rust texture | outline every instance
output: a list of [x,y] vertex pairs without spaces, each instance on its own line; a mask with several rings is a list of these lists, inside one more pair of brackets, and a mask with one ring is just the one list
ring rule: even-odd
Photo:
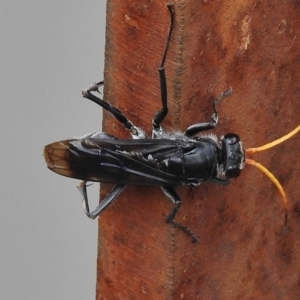
[[[284,217],[280,195],[268,178],[253,167],[247,166],[240,176],[226,187],[205,183],[196,188],[180,187],[177,191],[184,202],[175,220],[188,226],[199,238],[199,243],[193,244],[184,233],[164,223],[164,217],[170,210],[171,204],[157,187],[128,187],[115,203],[99,217],[99,233],[97,299],[300,299],[300,221],[299,182],[300,174],[299,161],[300,139],[299,134],[281,145],[256,155],[256,159],[272,171],[285,188],[289,202],[288,228],[283,229]],[[175,27],[166,63],[166,71],[169,95],[169,114],[164,123],[165,128],[183,130],[190,124],[209,120],[212,112],[212,100],[231,85],[234,95],[223,100],[218,107],[220,118],[218,126],[213,132],[220,136],[231,131],[239,134],[246,147],[259,146],[278,138],[295,128],[300,122],[300,2],[272,0],[256,1],[218,1],[182,0],[175,3]],[[150,133],[153,114],[161,107],[158,73],[157,67],[161,59],[169,24],[169,16],[164,1],[152,0],[125,1],[109,0],[107,7],[107,19],[105,77],[105,99],[127,114],[130,120]],[[105,131],[122,138],[128,138],[129,134],[117,121],[105,112],[103,125]],[[112,186],[102,185],[102,198]]]

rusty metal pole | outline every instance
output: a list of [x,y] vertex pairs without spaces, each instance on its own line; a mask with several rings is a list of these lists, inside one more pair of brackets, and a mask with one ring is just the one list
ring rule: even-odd
[[[191,228],[200,240],[198,244],[192,244],[185,234],[164,223],[165,214],[169,212],[171,206],[159,188],[130,186],[99,218],[99,231],[97,299],[300,299],[300,243],[299,160],[300,138],[299,134],[283,144],[258,155],[257,159],[270,169],[284,186],[289,200],[289,217],[287,229],[283,230],[284,217],[279,193],[272,183],[257,170],[247,166],[239,178],[226,187],[205,184],[193,189],[182,187],[177,189],[184,203],[175,219]],[[209,120],[211,113],[211,104],[214,97],[231,86],[234,94],[219,105],[220,122],[214,131],[218,136],[232,131],[240,135],[246,147],[259,146],[282,136],[297,126],[300,121],[300,5],[298,1],[267,0],[263,1],[216,1],[182,0],[175,3],[175,27],[166,63],[166,71],[169,96],[169,114],[164,123],[165,128],[184,130],[189,124]],[[125,1],[109,0],[107,6],[107,20],[105,66],[105,99],[127,114],[130,120],[150,133],[152,114],[161,107],[158,72],[157,67],[161,59],[169,23],[169,15],[164,1],[154,0]],[[129,138],[128,132],[108,114],[104,113],[103,130],[121,138]],[[112,186],[102,185],[102,197]]]

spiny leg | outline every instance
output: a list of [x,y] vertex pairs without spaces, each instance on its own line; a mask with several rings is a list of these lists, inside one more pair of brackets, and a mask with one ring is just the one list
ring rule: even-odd
[[173,209],[171,211],[167,216],[165,220],[167,222],[165,223],[170,223],[175,217],[176,214],[178,210],[181,205],[181,200],[180,198],[172,187],[161,187],[162,190],[165,195],[171,200],[174,205]]
[[214,100],[213,105],[213,113],[210,121],[208,122],[194,124],[188,127],[185,132],[185,135],[190,136],[192,136],[202,131],[211,129],[215,127],[217,125],[218,121],[218,114],[216,110],[216,106],[222,99],[231,95],[232,95],[232,90],[230,87],[230,89],[222,93]]
[[164,68],[166,58],[173,29],[174,25],[174,4],[172,3],[168,3],[167,6],[168,9],[170,14],[170,22],[169,33],[168,33],[165,47],[161,63],[158,70],[159,70],[160,86],[161,90],[161,94],[162,108],[160,111],[156,112],[153,118],[152,125],[153,123],[153,130],[155,131],[159,131],[161,122],[163,121],[166,116],[168,112],[167,99],[167,88],[165,70],[165,66]]
[[171,221],[170,224],[171,224],[175,227],[181,229],[183,231],[191,238],[192,242],[193,243],[197,243],[199,240],[198,239],[193,233],[190,229],[180,223],[174,222],[176,221]]
[[92,92],[98,92],[99,87],[103,85],[104,81],[101,81],[97,83],[93,83],[87,87],[87,88],[82,91],[82,95],[83,97],[88,99],[99,105],[113,115],[125,128],[129,130],[133,139],[142,139],[147,138],[145,134],[140,128],[136,126],[119,110],[112,105],[96,96],[91,93]]
[[80,194],[84,210],[84,211],[89,218],[94,219],[99,216],[100,213],[114,200],[115,200],[118,195],[122,192],[126,185],[122,184],[117,184],[111,191],[100,203],[96,208],[96,209],[91,212],[90,212],[87,193],[87,185],[85,180],[78,185],[78,189]]
[[198,240],[196,236],[194,235],[190,229],[180,223],[173,221],[178,210],[181,205],[181,200],[180,198],[172,187],[168,187],[164,186],[166,187],[161,187],[162,190],[167,197],[171,200],[174,205],[173,209],[171,211],[167,216],[165,220],[167,224],[168,223],[169,223],[185,232],[192,240],[193,243],[198,242]]

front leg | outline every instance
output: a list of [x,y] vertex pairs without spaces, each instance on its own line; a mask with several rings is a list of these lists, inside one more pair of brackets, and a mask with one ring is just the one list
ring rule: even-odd
[[113,115],[125,128],[129,130],[131,135],[133,139],[142,139],[147,138],[145,134],[140,128],[136,126],[119,110],[112,105],[96,96],[91,93],[92,92],[98,92],[99,87],[103,85],[104,81],[101,81],[97,83],[93,83],[87,87],[87,88],[82,91],[82,95],[83,97],[88,99],[99,105]]
[[198,123],[190,126],[186,129],[185,134],[185,135],[190,136],[192,136],[202,131],[212,129],[217,125],[218,121],[218,114],[216,110],[216,106],[222,99],[231,95],[232,95],[232,90],[230,87],[230,89],[222,93],[214,100],[213,105],[213,113],[210,121],[208,122],[202,123]]

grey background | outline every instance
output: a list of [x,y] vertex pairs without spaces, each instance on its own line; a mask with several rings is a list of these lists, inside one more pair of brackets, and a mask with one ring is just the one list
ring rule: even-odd
[[[90,220],[84,215],[76,186],[77,180],[65,178],[57,175],[47,169],[42,155],[43,145],[59,140],[83,135],[91,132],[100,131],[102,111],[93,103],[81,98],[81,92],[90,82],[103,79],[105,19],[105,1],[99,0],[77,1],[11,0],[1,2],[0,17],[0,45],[1,141],[0,156],[1,174],[0,247],[0,299],[95,299],[97,244],[97,221]],[[97,198],[98,184],[92,186],[92,197]]]

